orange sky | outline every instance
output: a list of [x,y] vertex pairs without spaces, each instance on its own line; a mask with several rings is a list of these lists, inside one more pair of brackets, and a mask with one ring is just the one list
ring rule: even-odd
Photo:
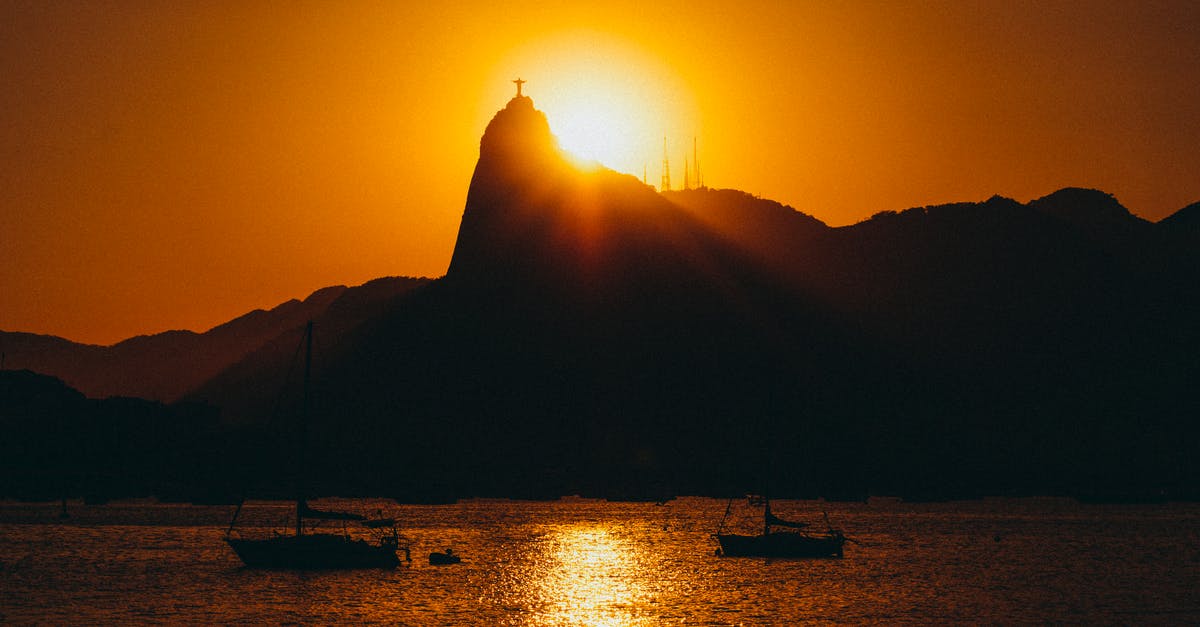
[[0,328],[106,344],[137,334],[180,328],[199,330],[330,284],[357,284],[381,275],[443,275],[448,264],[481,134],[491,115],[508,101],[518,74],[554,129],[609,142],[610,166],[658,181],[663,135],[669,142],[676,187],[695,134],[707,183],[777,199],[834,225],[851,224],[882,210],[1003,195],[1026,201],[1068,185],[1103,188],[1144,218],[1158,220],[1200,196],[1200,2],[1173,2],[719,3],[715,2],[461,3],[338,2],[35,2],[0,4]]

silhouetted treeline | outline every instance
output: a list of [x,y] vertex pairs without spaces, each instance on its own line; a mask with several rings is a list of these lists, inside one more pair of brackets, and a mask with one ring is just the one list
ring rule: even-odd
[[220,463],[230,443],[219,423],[219,411],[214,407],[196,403],[181,403],[169,406],[156,402],[130,398],[89,399],[57,379],[25,370],[0,371],[0,464],[0,496],[33,499],[81,498],[98,501],[121,497],[156,495],[165,498],[183,498],[200,501],[212,497],[217,488],[224,488],[223,499],[240,489],[241,479]]

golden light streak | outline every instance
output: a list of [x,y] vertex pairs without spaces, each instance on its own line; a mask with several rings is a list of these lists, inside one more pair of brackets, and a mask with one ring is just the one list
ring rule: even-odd
[[633,610],[646,600],[647,593],[637,583],[640,579],[635,573],[639,561],[634,553],[635,549],[603,528],[591,526],[567,527],[552,535],[552,565],[543,579],[537,582],[537,594],[542,600],[542,616],[535,622],[558,625],[577,625],[595,627],[616,627],[646,623],[645,617],[636,616]]

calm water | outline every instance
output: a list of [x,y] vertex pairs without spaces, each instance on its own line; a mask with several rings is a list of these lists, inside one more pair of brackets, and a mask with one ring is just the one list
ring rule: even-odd
[[[568,499],[557,502],[468,501],[444,506],[398,506],[386,500],[354,504],[360,510],[382,509],[404,520],[403,532],[413,544],[413,564],[395,570],[303,573],[246,570],[221,540],[232,508],[116,502],[102,507],[70,503],[71,519],[58,521],[58,504],[0,504],[0,622],[21,623],[280,623],[380,623],[418,625],[777,625],[803,623],[1031,623],[1200,624],[1200,506],[1189,504],[1150,506],[1098,506],[1051,499],[994,500],[941,504],[908,504],[886,501],[827,505],[830,517],[855,540],[842,560],[721,559],[713,554],[712,533],[726,502],[686,497],[662,506]],[[263,533],[283,525],[290,511],[285,503],[249,503],[246,534]],[[450,546],[465,559],[457,566],[429,567],[427,553]],[[819,515],[819,502],[776,503],[776,514]]]

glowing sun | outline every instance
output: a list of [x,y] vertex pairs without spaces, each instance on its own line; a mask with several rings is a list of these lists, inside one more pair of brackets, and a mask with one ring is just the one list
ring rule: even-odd
[[548,112],[552,130],[559,141],[560,147],[569,153],[583,160],[596,161],[615,168],[620,164],[636,161],[643,148],[642,144],[654,136],[651,131],[638,122],[637,111],[621,98],[601,92],[597,94],[592,89],[585,87],[565,94],[555,107],[559,111],[552,115]]
[[664,134],[682,140],[696,132],[697,122],[692,96],[671,70],[631,43],[590,32],[572,32],[533,42],[516,51],[496,67],[506,78],[497,82],[513,86],[506,82],[519,75],[527,80],[523,93],[533,99],[535,107],[544,112],[561,148],[581,160],[598,162],[610,168],[640,177],[648,164],[657,173]]

